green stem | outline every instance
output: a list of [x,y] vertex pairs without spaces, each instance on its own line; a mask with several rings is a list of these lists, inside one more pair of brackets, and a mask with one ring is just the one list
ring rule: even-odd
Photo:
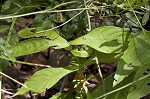
[[9,31],[6,42],[9,43],[9,42],[13,29],[14,26],[17,18],[13,18],[12,21],[11,27],[10,27]]
[[4,57],[0,56],[1,59],[3,59],[14,62],[22,64],[26,64],[32,66],[37,66],[50,68],[52,66],[48,65],[38,64],[26,62],[19,61],[11,59]]
[[59,10],[50,11],[52,10],[46,10],[34,12],[24,14],[18,15],[11,15],[13,16],[9,15],[3,17],[0,17],[0,20],[5,19],[14,18],[26,16],[37,14],[48,13],[52,13],[63,12],[76,11],[90,9],[98,9],[94,7],[91,7],[87,8],[83,8],[73,9]]
[[[96,57],[95,56],[96,64],[98,69],[99,75],[101,79],[103,90],[103,94],[105,94],[105,82],[103,78],[103,77],[99,64],[98,58]],[[106,97],[102,98],[105,99],[105,98]]]
[[38,33],[45,32],[56,29],[66,24],[72,20],[83,12],[85,9],[84,9],[77,14],[65,22],[60,25],[57,26],[46,30],[35,32]]
[[65,22],[60,25],[57,26],[46,30],[35,32],[38,33],[45,32],[56,29],[66,24],[72,20],[83,12],[84,12],[85,9],[86,11],[87,5],[84,10],[83,8],[78,14],[77,14]]
[[[87,19],[88,23],[88,27],[87,31],[91,31],[91,25],[90,16],[88,10],[86,8]],[[86,3],[86,1],[84,0],[84,2],[85,8],[87,6]]]

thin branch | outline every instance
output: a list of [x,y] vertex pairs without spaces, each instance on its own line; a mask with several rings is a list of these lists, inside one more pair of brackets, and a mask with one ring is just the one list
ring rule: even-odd
[[0,17],[0,20],[5,19],[14,18],[26,16],[38,14],[47,13],[52,13],[63,12],[76,11],[90,9],[98,9],[94,7],[89,7],[91,8],[84,8],[72,9],[60,10],[56,10],[50,11],[52,10],[46,10],[34,12],[24,14],[18,15],[9,15],[2,17],[4,16]]
[[0,58],[6,60],[18,63],[22,64],[26,64],[32,66],[37,66],[50,68],[52,66],[48,65],[38,64],[26,62],[18,61],[19,60],[14,60],[1,56],[0,57]]
[[[91,22],[89,12],[90,11],[86,10],[87,17],[88,25],[87,31],[91,31]],[[84,3],[86,9],[87,4],[86,6],[86,1],[84,0]]]
[[27,86],[18,81],[11,77],[7,75],[2,72],[0,72],[0,74],[6,77],[19,84],[23,86],[28,89],[29,89]]

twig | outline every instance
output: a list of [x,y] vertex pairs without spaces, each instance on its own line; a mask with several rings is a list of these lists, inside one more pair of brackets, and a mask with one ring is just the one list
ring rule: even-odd
[[38,64],[33,63],[25,62],[20,61],[11,59],[4,57],[0,56],[0,58],[6,60],[18,63],[25,64],[32,66],[37,66],[50,68],[52,66],[48,65]]
[[90,9],[98,9],[94,7],[89,7],[91,8],[83,8],[73,9],[59,10],[50,11],[52,10],[46,10],[34,12],[24,14],[18,15],[9,15],[2,17],[0,17],[0,20],[5,19],[14,18],[26,16],[38,14],[47,13],[52,13],[63,12],[76,11]]
[[13,95],[14,93],[1,89],[0,90],[0,91],[5,93]]
[[77,14],[65,22],[60,25],[57,26],[46,30],[35,32],[38,33],[45,32],[56,29],[66,24],[72,20],[83,12],[85,9],[81,11]]
[[23,86],[28,89],[29,89],[27,86],[18,81],[11,77],[7,75],[2,72],[0,72],[0,74],[6,77],[19,84]]
[[[88,25],[87,31],[91,31],[91,25],[90,16],[88,10],[86,10],[87,17]],[[86,1],[84,0],[84,2],[85,8],[87,6],[86,3]]]

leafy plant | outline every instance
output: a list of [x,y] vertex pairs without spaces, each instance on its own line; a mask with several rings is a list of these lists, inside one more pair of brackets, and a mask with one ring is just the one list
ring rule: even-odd
[[[48,89],[53,87],[57,82],[65,76],[71,73],[76,73],[76,77],[72,79],[74,79],[74,92],[77,94],[69,93],[65,93],[60,91],[57,95],[53,96],[52,99],[57,99],[61,98],[66,99],[69,97],[84,99],[98,99],[102,98],[111,99],[118,99],[121,97],[124,99],[131,99],[135,98],[138,99],[148,94],[149,94],[149,89],[150,83],[149,79],[150,75],[150,54],[149,56],[150,48],[150,31],[142,28],[146,26],[149,21],[149,16],[150,6],[148,0],[138,1],[140,0],[106,0],[102,2],[98,0],[90,1],[82,0],[84,1],[54,0],[46,0],[42,1],[38,0],[25,0],[27,1],[19,0],[7,0],[3,3],[1,3],[1,12],[0,23],[2,20],[2,24],[0,27],[0,57],[1,71],[9,65],[9,61],[13,61],[13,64],[18,62],[24,64],[38,66],[43,66],[48,67],[40,70],[39,70],[32,75],[22,86],[14,95],[15,96],[24,94],[28,94],[29,92],[36,93],[41,93]],[[55,68],[48,65],[43,64],[39,64],[24,62],[16,60],[16,57],[27,55],[43,51],[51,47],[55,49],[64,49],[70,52],[72,58],[70,63],[64,67]],[[88,75],[84,74],[85,70],[89,65],[97,64],[97,70],[99,74],[101,81],[97,86],[92,89],[88,90],[87,84],[93,74]],[[100,69],[99,64],[104,62],[107,63],[117,62],[117,69],[114,76],[112,75],[104,79],[101,68]],[[20,26],[22,23],[19,22],[19,17],[25,18],[27,17],[32,18],[32,21],[25,26],[18,30],[17,31],[16,26]],[[5,75],[1,72],[2,75],[7,77],[9,77]],[[15,82],[20,83],[14,80]]]

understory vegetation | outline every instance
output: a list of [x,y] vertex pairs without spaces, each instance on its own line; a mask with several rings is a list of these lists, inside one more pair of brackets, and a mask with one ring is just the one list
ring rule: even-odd
[[150,0],[1,0],[0,3],[0,72],[0,87],[1,85],[0,97],[4,99],[80,99],[150,99],[149,92],[150,94],[150,17]]

